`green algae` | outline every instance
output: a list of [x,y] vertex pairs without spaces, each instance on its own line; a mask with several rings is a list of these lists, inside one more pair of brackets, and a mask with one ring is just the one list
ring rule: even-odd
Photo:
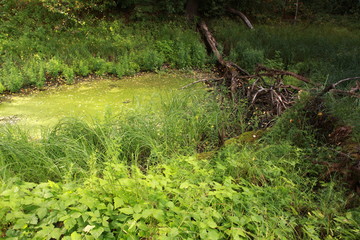
[[148,73],[141,75],[119,79],[115,78],[90,81],[84,81],[74,85],[65,85],[45,91],[36,92],[26,96],[13,96],[9,102],[4,102],[0,104],[0,116],[3,119],[17,119],[18,124],[32,127],[39,126],[48,126],[54,124],[64,117],[75,117],[84,119],[96,119],[104,117],[107,113],[118,114],[123,114],[129,111],[142,109],[147,111],[156,109],[164,97],[172,94],[177,91],[182,86],[194,80],[186,74],[176,73],[157,74],[153,73]]

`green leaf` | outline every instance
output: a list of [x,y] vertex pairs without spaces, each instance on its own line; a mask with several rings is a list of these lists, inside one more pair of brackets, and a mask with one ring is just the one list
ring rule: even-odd
[[136,213],[134,214],[133,215],[133,219],[137,221],[138,220],[142,217],[144,216],[141,214]]
[[217,225],[213,220],[211,217],[210,219],[206,220],[206,224],[211,228],[216,228],[217,226]]
[[41,208],[37,209],[36,213],[40,220],[44,218],[48,213],[48,209],[46,208]]
[[54,232],[55,227],[52,225],[51,225],[43,227],[40,231],[39,230],[35,236],[35,239],[49,239],[52,235],[53,230]]
[[66,220],[65,219],[64,224],[65,228],[68,230],[72,229],[77,223],[77,222],[74,218],[70,218]]
[[153,210],[154,209],[147,209],[143,211],[142,216],[144,218],[146,218],[150,216],[151,214],[152,216]]
[[244,230],[241,228],[232,228],[231,230],[231,234],[234,240],[235,239],[241,239],[238,237],[246,238],[246,234]]
[[36,225],[38,223],[38,219],[35,214],[34,214],[30,216],[29,220],[29,224]]
[[99,227],[99,228],[92,229],[90,232],[92,236],[96,239],[98,239],[103,232],[104,232],[104,228],[103,227]]
[[60,239],[60,237],[62,234],[61,229],[59,228],[55,228],[50,234],[51,238],[54,239]]
[[208,240],[215,240],[220,239],[220,236],[217,230],[209,230],[208,233]]
[[142,210],[142,205],[138,204],[137,203],[134,207],[134,212],[136,213],[140,213],[143,209]]
[[184,182],[180,185],[180,189],[186,189],[191,185],[186,181]]
[[71,240],[82,240],[82,238],[80,234],[76,232],[73,232],[71,235]]
[[26,219],[20,218],[22,219],[18,219],[13,227],[15,229],[25,229],[28,225],[27,226],[28,221]]
[[171,228],[170,232],[169,233],[170,238],[171,237],[175,237],[175,236],[179,235],[179,232],[177,228]]
[[216,218],[217,219],[223,218],[222,217],[222,215],[218,212],[215,210],[212,212],[212,216]]
[[119,209],[119,211],[125,214],[130,215],[134,213],[134,212],[133,208],[127,207],[129,208],[123,208]]
[[118,197],[115,197],[114,200],[114,208],[116,209],[123,206],[124,205],[124,201]]
[[166,203],[166,207],[170,208],[168,209],[173,209],[175,206],[176,205],[172,202],[170,201]]
[[79,212],[75,212],[71,214],[71,217],[74,218],[79,218],[82,214]]
[[79,202],[84,204],[90,208],[91,209],[95,208],[98,203],[98,200],[94,198],[87,196],[82,197],[79,201]]
[[154,218],[160,221],[161,220],[162,220],[164,213],[162,210],[158,209],[154,209],[153,214],[152,214]]
[[109,227],[109,220],[108,222],[109,217],[105,216],[102,218],[102,226],[107,227]]

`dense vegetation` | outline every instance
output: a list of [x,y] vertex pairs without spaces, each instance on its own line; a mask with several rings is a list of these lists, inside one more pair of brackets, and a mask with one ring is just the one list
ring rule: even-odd
[[[250,113],[245,102],[228,100],[224,89],[210,92],[195,88],[189,88],[163,101],[159,108],[144,107],[122,115],[106,115],[102,121],[86,122],[78,119],[66,118],[53,127],[44,128],[40,137],[34,137],[28,129],[10,125],[0,125],[0,238],[11,239],[358,239],[360,220],[359,196],[344,174],[338,171],[331,172],[327,167],[316,162],[336,162],[342,146],[335,147],[322,139],[306,111],[307,100],[311,98],[314,90],[307,90],[300,95],[297,103],[276,120],[271,129],[255,131],[258,127],[258,115]],[[182,18],[187,1],[125,1],[95,0],[89,1],[9,0],[0,2],[2,10],[0,29],[0,93],[16,92],[25,87],[35,86],[39,88],[57,81],[71,83],[90,74],[123,76],[135,74],[140,71],[165,71],[169,68],[186,69],[206,69],[214,66],[216,61],[208,54],[194,23]],[[360,75],[360,31],[358,23],[359,5],[347,0],[302,1],[301,13],[308,19],[293,25],[278,21],[283,12],[275,10],[293,1],[245,1],[204,0],[198,14],[203,17],[219,17],[208,21],[223,55],[251,72],[258,62],[272,68],[291,70],[309,78],[316,84],[331,83],[341,79]],[[339,123],[350,126],[354,129],[348,144],[358,146],[360,139],[360,104],[359,99],[326,94],[322,108],[328,112],[315,112],[318,117],[329,114],[335,117]],[[247,31],[237,19],[230,19],[224,15],[228,5],[242,9],[259,22],[254,31]],[[294,13],[292,9],[285,9],[287,13]],[[326,14],[352,14],[345,16]]]

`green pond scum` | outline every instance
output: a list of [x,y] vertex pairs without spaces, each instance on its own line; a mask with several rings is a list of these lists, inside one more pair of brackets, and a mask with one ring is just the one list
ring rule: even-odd
[[0,123],[4,124],[9,123],[11,124],[16,123],[33,127],[53,125],[61,119],[65,117],[75,117],[90,120],[90,119],[103,118],[106,113],[118,114],[137,109],[144,108],[156,110],[161,101],[175,92],[180,91],[179,88],[194,80],[190,74],[182,73],[178,73],[166,74],[146,73],[132,77],[101,79],[90,81],[83,81],[73,85],[64,85],[44,91],[37,91],[25,96],[23,95],[16,95],[10,98],[10,100],[0,103]]

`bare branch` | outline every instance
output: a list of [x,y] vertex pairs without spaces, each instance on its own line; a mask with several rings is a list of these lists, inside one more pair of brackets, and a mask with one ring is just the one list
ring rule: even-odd
[[[352,78],[348,78],[342,79],[337,82],[333,84],[331,84],[324,88],[320,95],[323,95],[331,90],[335,89],[337,85],[348,81],[360,79],[360,77],[350,77]],[[356,84],[357,86],[353,89],[347,92],[348,94],[353,95],[358,95],[354,93],[357,89],[358,91],[358,81]],[[340,92],[344,93],[347,91],[337,90],[334,92]]]
[[285,76],[283,75],[291,76],[299,80],[312,85],[316,85],[310,81],[310,80],[305,77],[292,72],[288,71],[273,69],[268,68],[262,65],[258,65],[257,70],[255,71],[259,72],[264,71],[268,73],[273,73],[274,75],[278,75]]
[[352,78],[347,78],[340,80],[334,84],[332,84],[333,88],[336,88],[336,86],[344,82],[354,80],[360,79],[360,77],[350,77]]
[[231,13],[236,15],[240,17],[247,27],[251,29],[255,29],[254,28],[250,21],[246,16],[246,15],[239,11],[232,8],[228,8],[228,11]]

